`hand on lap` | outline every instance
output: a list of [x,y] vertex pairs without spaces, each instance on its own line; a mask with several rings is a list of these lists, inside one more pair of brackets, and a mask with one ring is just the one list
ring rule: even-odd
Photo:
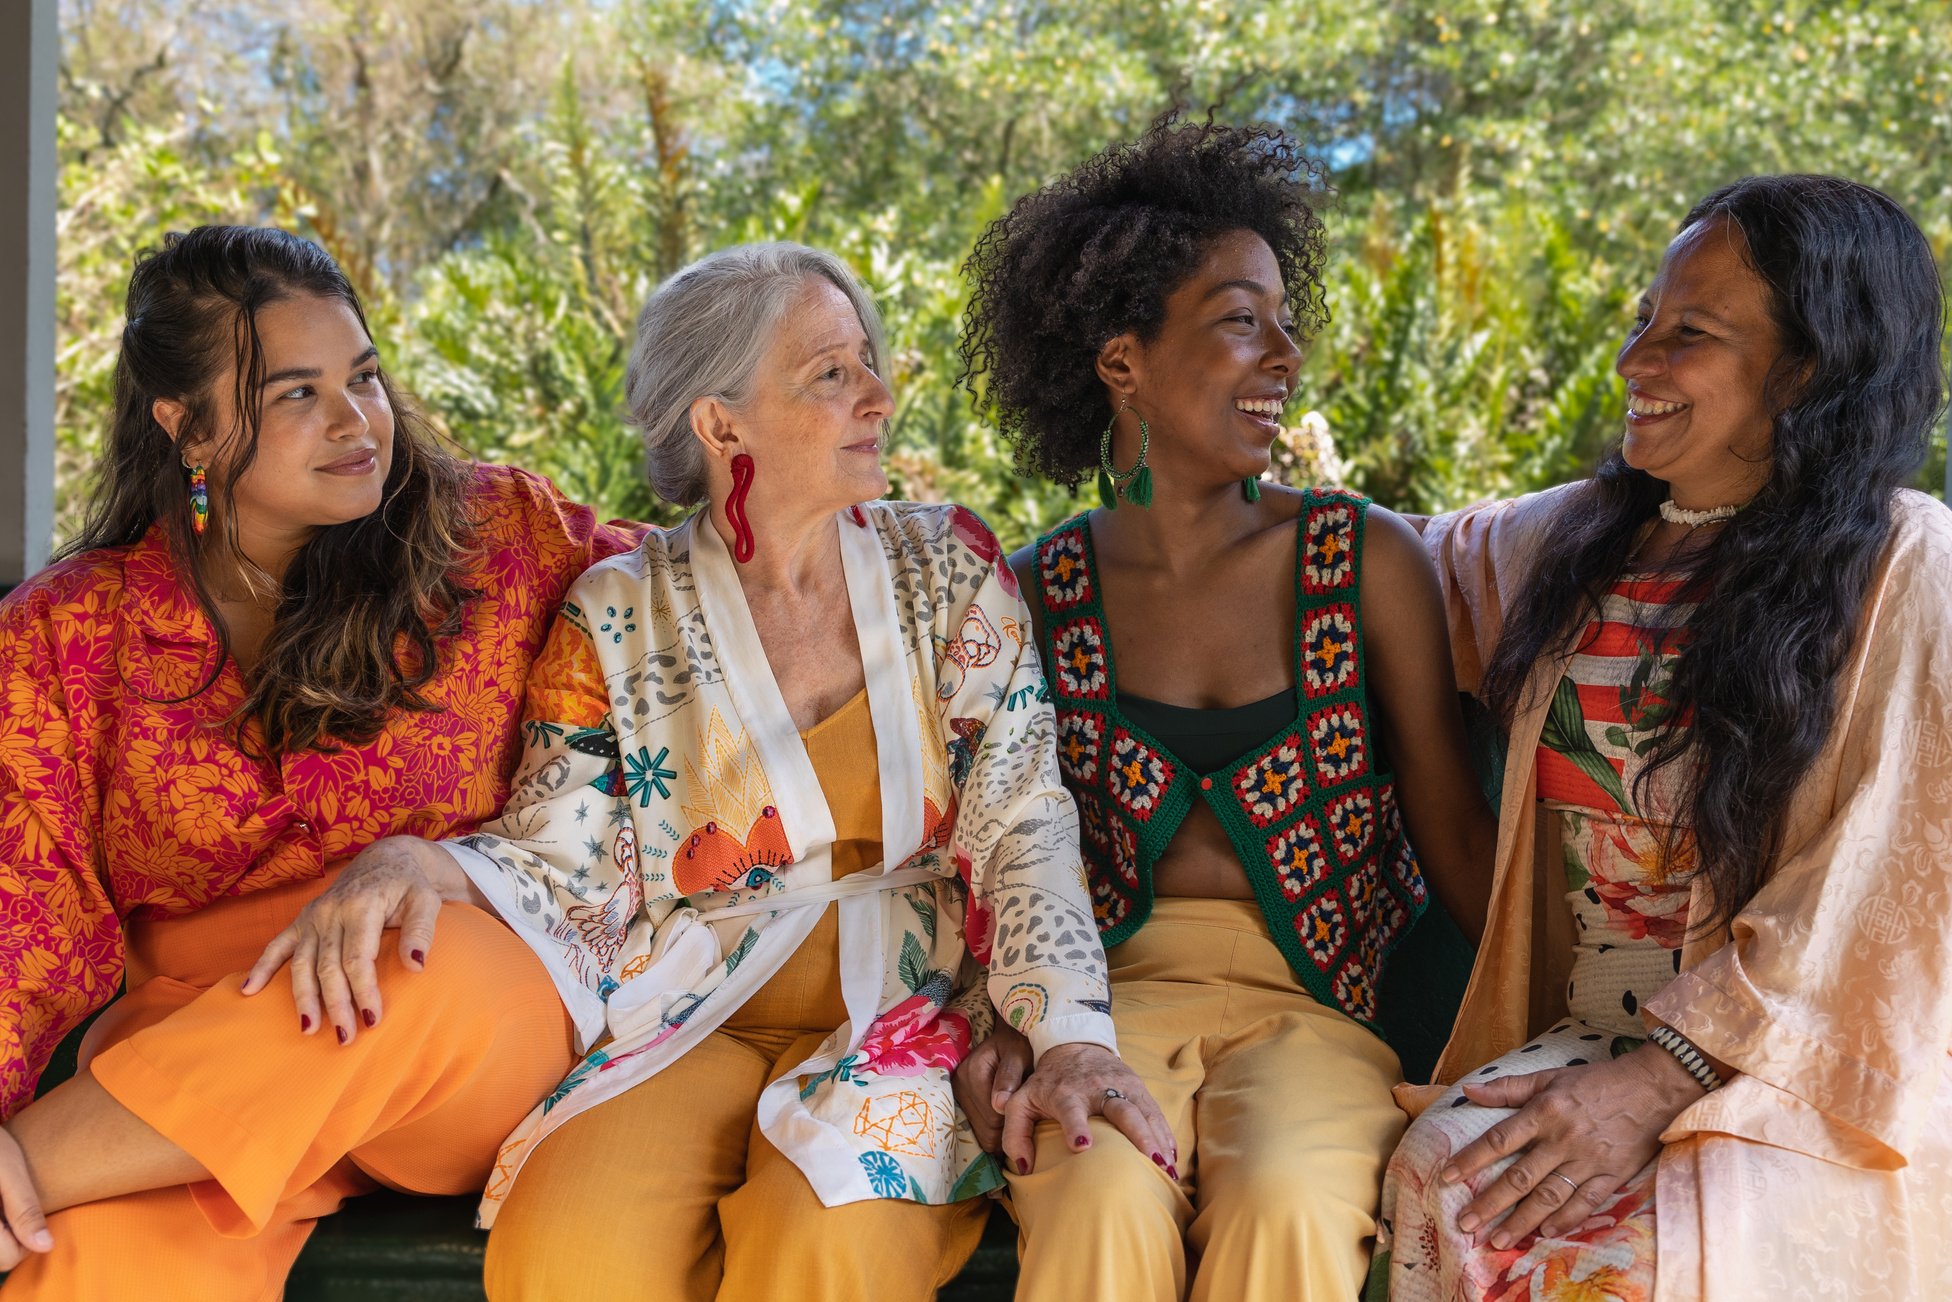
[[53,1249],[53,1240],[41,1209],[40,1199],[19,1145],[5,1127],[0,1127],[0,1212],[4,1212],[5,1225],[0,1225],[0,1272],[11,1271],[32,1252],[43,1253]]
[[1091,1144],[1088,1122],[1091,1115],[1102,1115],[1142,1152],[1176,1179],[1176,1141],[1161,1111],[1135,1073],[1112,1051],[1092,1043],[1059,1044],[1045,1052],[1026,1082],[1013,1093],[1005,1108],[1001,1143],[1007,1161],[1018,1174],[1028,1174],[1035,1166],[1033,1134],[1037,1121],[1050,1120],[1061,1126],[1068,1151],[1080,1151]]
[[1510,1155],[1519,1155],[1506,1171],[1483,1187],[1459,1215],[1458,1229],[1474,1235],[1509,1211],[1490,1236],[1491,1247],[1502,1251],[1537,1231],[1556,1238],[1580,1225],[1660,1152],[1660,1133],[1704,1091],[1670,1054],[1650,1044],[1635,1051],[1609,1061],[1500,1078],[1464,1086],[1466,1097],[1479,1106],[1517,1109],[1455,1155],[1441,1173],[1446,1181],[1468,1180]]
[[306,906],[289,926],[273,938],[246,978],[241,991],[248,996],[260,992],[280,967],[290,962],[294,1000],[302,1034],[311,1034],[329,1020],[342,1044],[351,1044],[361,1026],[376,1027],[383,1012],[375,967],[385,929],[399,928],[398,949],[402,965],[412,972],[424,968],[443,897],[423,868],[423,853],[445,853],[415,837],[390,837],[374,843],[352,860],[331,887]]
[[994,1154],[1000,1149],[1004,1113],[1009,1101],[1033,1068],[1033,1053],[1028,1040],[1013,1028],[999,1021],[991,1035],[968,1054],[951,1075],[956,1100],[968,1118],[980,1147]]

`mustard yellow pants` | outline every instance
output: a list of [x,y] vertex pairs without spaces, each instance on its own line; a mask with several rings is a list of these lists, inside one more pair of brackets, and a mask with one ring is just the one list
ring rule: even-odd
[[724,1025],[658,1075],[566,1122],[539,1146],[519,1175],[489,1237],[485,1283],[492,1302],[618,1302],[696,1302],[706,1299],[884,1302],[927,1299],[958,1272],[977,1246],[991,1203],[981,1198],[936,1207],[882,1198],[826,1208],[798,1169],[760,1134],[754,1116],[762,1088],[807,1054],[847,1017],[840,997],[835,910],[831,908],[786,966]]
[[1383,1169],[1405,1123],[1389,1092],[1400,1076],[1396,1055],[1371,1032],[1305,993],[1272,942],[1257,906],[1245,901],[1165,898],[1136,936],[1109,951],[1114,1016],[1121,1056],[1145,1082],[1175,1131],[1181,1182],[1176,1184],[1111,1126],[1094,1117],[1092,1146],[1072,1153],[1053,1124],[1038,1127],[1035,1171],[1008,1179],[1020,1236],[1019,1302],[1175,1302],[1188,1296],[1220,1302],[1344,1301],[1358,1297],[1365,1280]]

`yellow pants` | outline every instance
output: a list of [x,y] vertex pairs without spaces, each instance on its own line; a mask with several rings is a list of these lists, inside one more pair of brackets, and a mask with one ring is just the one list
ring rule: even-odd
[[285,974],[248,999],[237,988],[266,943],[337,875],[309,882],[219,901],[185,918],[131,924],[128,935],[129,994],[105,1011],[86,1036],[81,1060],[111,1096],[199,1160],[214,1179],[84,1204],[51,1215],[54,1251],[29,1255],[0,1288],[6,1302],[274,1302],[283,1295],[286,1274],[319,1217],[381,1184],[423,1193],[478,1193],[506,1134],[573,1064],[571,1025],[548,975],[525,944],[500,921],[462,904],[443,906],[425,971],[404,971],[389,935],[377,963],[384,1019],[342,1047],[328,1028],[302,1037]]
[[1111,1126],[1094,1117],[1092,1146],[1069,1152],[1057,1127],[1046,1122],[1037,1131],[1035,1170],[1008,1180],[1020,1235],[1021,1272],[1017,1302],[1177,1302],[1188,1295],[1223,1302],[1354,1299],[1364,1284],[1383,1168],[1405,1124],[1389,1093],[1400,1074],[1396,1055],[1373,1034],[1305,993],[1272,942],[1257,906],[1246,901],[1164,898],[1137,935],[1108,952],[1120,1055],[1147,1084],[1175,1132],[1182,1183],[1176,1184]]
[[836,912],[832,907],[792,959],[722,1027],[653,1078],[565,1123],[536,1149],[518,1177],[489,1237],[485,1285],[493,1301],[691,1302],[708,1299],[886,1302],[928,1298],[959,1271],[977,1246],[991,1203],[986,1198],[935,1206],[881,1198],[826,1208],[798,1169],[756,1129],[756,1106],[763,1087],[809,1052],[847,1017],[839,989]]

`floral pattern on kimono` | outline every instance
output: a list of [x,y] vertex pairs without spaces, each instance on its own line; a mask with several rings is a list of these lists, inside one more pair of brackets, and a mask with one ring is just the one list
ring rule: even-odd
[[798,948],[828,901],[838,902],[842,993],[849,1020],[761,1094],[758,1124],[829,1206],[874,1197],[939,1202],[973,1196],[1001,1183],[955,1105],[948,1074],[999,1011],[1041,1051],[1079,1040],[1114,1046],[1105,965],[1083,883],[1074,809],[1057,772],[1055,726],[1018,588],[993,534],[962,508],[868,502],[863,526],[837,516],[843,569],[865,664],[882,788],[884,864],[834,881],[831,874],[832,817],[759,643],[725,542],[701,515],[590,571],[572,588],[530,684],[523,765],[502,818],[450,850],[493,903],[546,962],[590,1051],[564,1084],[508,1140],[481,1204],[481,1224],[491,1225],[525,1157],[555,1126],[663,1069],[723,1022]]

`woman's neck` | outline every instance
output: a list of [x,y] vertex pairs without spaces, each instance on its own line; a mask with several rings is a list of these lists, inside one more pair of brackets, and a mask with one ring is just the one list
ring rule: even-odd
[[1119,551],[1126,560],[1168,576],[1176,572],[1200,570],[1212,556],[1234,548],[1245,538],[1269,527],[1272,514],[1280,510],[1268,496],[1257,502],[1246,501],[1238,482],[1189,489],[1183,482],[1176,486],[1165,477],[1155,477],[1152,504],[1145,508],[1123,501],[1116,510],[1096,511],[1092,527],[1099,538]]
[[[736,563],[741,586],[750,593],[764,593],[778,597],[800,598],[825,596],[834,590],[837,580],[844,583],[840,565],[840,539],[837,513],[790,518],[781,513],[759,515],[759,523],[752,524],[753,554],[749,560]],[[734,550],[737,535],[720,503],[713,502],[707,517],[729,552]]]

